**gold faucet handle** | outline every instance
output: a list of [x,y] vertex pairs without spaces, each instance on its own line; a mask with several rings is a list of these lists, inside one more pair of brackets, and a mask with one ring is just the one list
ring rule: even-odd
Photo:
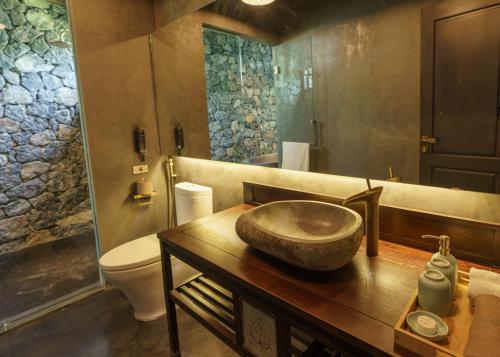
[[371,183],[369,178],[366,178],[366,182],[368,187],[368,190],[372,190],[372,188]]
[[450,239],[450,237],[446,235],[442,235],[438,236],[434,235],[422,235],[421,238],[428,239],[436,239],[438,240],[443,239],[447,240],[445,239]]
[[421,238],[426,239],[435,239],[439,240],[440,238],[440,236],[432,235],[422,235]]
[[446,256],[450,254],[450,242],[451,238],[449,236],[445,235],[436,236],[434,235],[422,235],[421,237],[424,239],[434,239],[439,241],[439,249],[441,254]]
[[402,177],[400,176],[394,176],[394,172],[392,166],[388,166],[388,172],[389,176],[386,180],[386,181],[393,182],[402,182]]

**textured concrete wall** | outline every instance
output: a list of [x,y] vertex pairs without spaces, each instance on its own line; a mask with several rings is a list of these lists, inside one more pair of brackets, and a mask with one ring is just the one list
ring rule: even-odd
[[[188,181],[208,186],[213,188],[214,206],[216,212],[243,203],[243,181],[254,182],[344,198],[367,189],[365,179],[315,173],[311,173],[246,165],[179,157],[175,159],[180,181]],[[384,187],[384,191],[381,197],[381,204],[413,210],[433,213],[499,224],[500,220],[500,195],[473,192],[396,183],[373,180],[372,185],[380,185]]]
[[342,175],[383,179],[388,178],[388,166],[392,166],[396,176],[402,176],[405,183],[419,183],[420,89],[420,24],[421,8],[432,2],[419,0],[374,2],[370,4],[360,0],[346,2],[335,2],[326,7],[320,17],[324,19],[315,23],[311,30],[314,76],[314,114],[321,127],[321,149],[317,156],[317,171]]
[[6,26],[6,30],[0,30],[0,247],[0,254],[11,252],[30,246],[93,231],[91,216],[86,171],[83,151],[75,73],[72,49],[52,46],[50,42],[70,39],[66,8],[43,0],[5,0],[0,2],[0,22]]
[[210,158],[210,147],[208,129],[208,119],[207,99],[205,87],[204,62],[202,39],[202,27],[200,18],[194,14],[176,20],[156,31],[153,36],[153,65],[155,81],[158,125],[161,141],[162,154],[171,155],[175,153],[174,128],[177,124],[184,128],[184,139],[185,147],[182,154],[187,156],[205,158]]
[[[164,229],[167,225],[167,213],[165,183],[159,149],[148,35],[154,30],[153,7],[151,1],[121,0],[74,0],[69,3],[76,50],[76,56],[82,96],[82,109],[87,128],[92,174],[96,199],[96,211],[101,252],[105,252],[132,239]],[[152,180],[159,195],[155,203],[147,207],[139,207],[131,197],[134,190],[134,184],[140,177],[148,177]],[[135,152],[133,133],[135,126],[145,129],[148,147],[147,157],[150,173],[139,176],[132,175],[132,166],[142,164]]]
[[213,160],[233,162],[242,162],[256,156],[277,152],[276,117],[276,99],[274,95],[274,84],[272,50],[271,45],[236,35],[204,28],[204,34],[206,89],[208,98],[208,121],[211,146],[211,156]]

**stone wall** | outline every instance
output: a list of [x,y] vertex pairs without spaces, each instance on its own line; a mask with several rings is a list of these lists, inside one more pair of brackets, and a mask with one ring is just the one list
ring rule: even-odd
[[77,89],[72,49],[53,45],[55,41],[61,41],[61,33],[67,33],[66,39],[70,39],[66,8],[43,0],[0,0],[0,21],[6,28],[0,32],[0,255],[38,244],[92,231],[92,226],[86,170],[81,136]]
[[233,162],[244,162],[250,158],[265,154],[277,152],[276,117],[276,112],[272,58],[272,49],[270,45],[227,33],[212,30],[205,28],[204,33],[205,59],[209,119],[209,130],[211,145],[211,156],[213,160]]

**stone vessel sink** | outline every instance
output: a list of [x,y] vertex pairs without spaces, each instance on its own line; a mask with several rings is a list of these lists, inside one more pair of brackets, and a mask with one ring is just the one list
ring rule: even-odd
[[236,222],[236,232],[243,241],[255,248],[289,263],[304,268],[319,271],[328,271],[337,269],[347,264],[354,256],[358,250],[362,239],[363,231],[362,218],[358,213],[342,206],[313,201],[277,201],[257,207],[242,214]]

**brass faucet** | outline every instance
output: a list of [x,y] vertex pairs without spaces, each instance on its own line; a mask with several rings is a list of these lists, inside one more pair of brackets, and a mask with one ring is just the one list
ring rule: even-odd
[[388,167],[389,177],[388,176],[387,181],[394,182],[402,182],[403,178],[400,176],[394,176],[392,165]]
[[379,245],[379,199],[383,189],[381,186],[372,188],[370,181],[367,177],[368,190],[362,192],[345,199],[342,204],[345,205],[356,202],[365,202],[365,231],[367,242],[367,248],[366,252],[369,257],[373,257],[378,255]]

